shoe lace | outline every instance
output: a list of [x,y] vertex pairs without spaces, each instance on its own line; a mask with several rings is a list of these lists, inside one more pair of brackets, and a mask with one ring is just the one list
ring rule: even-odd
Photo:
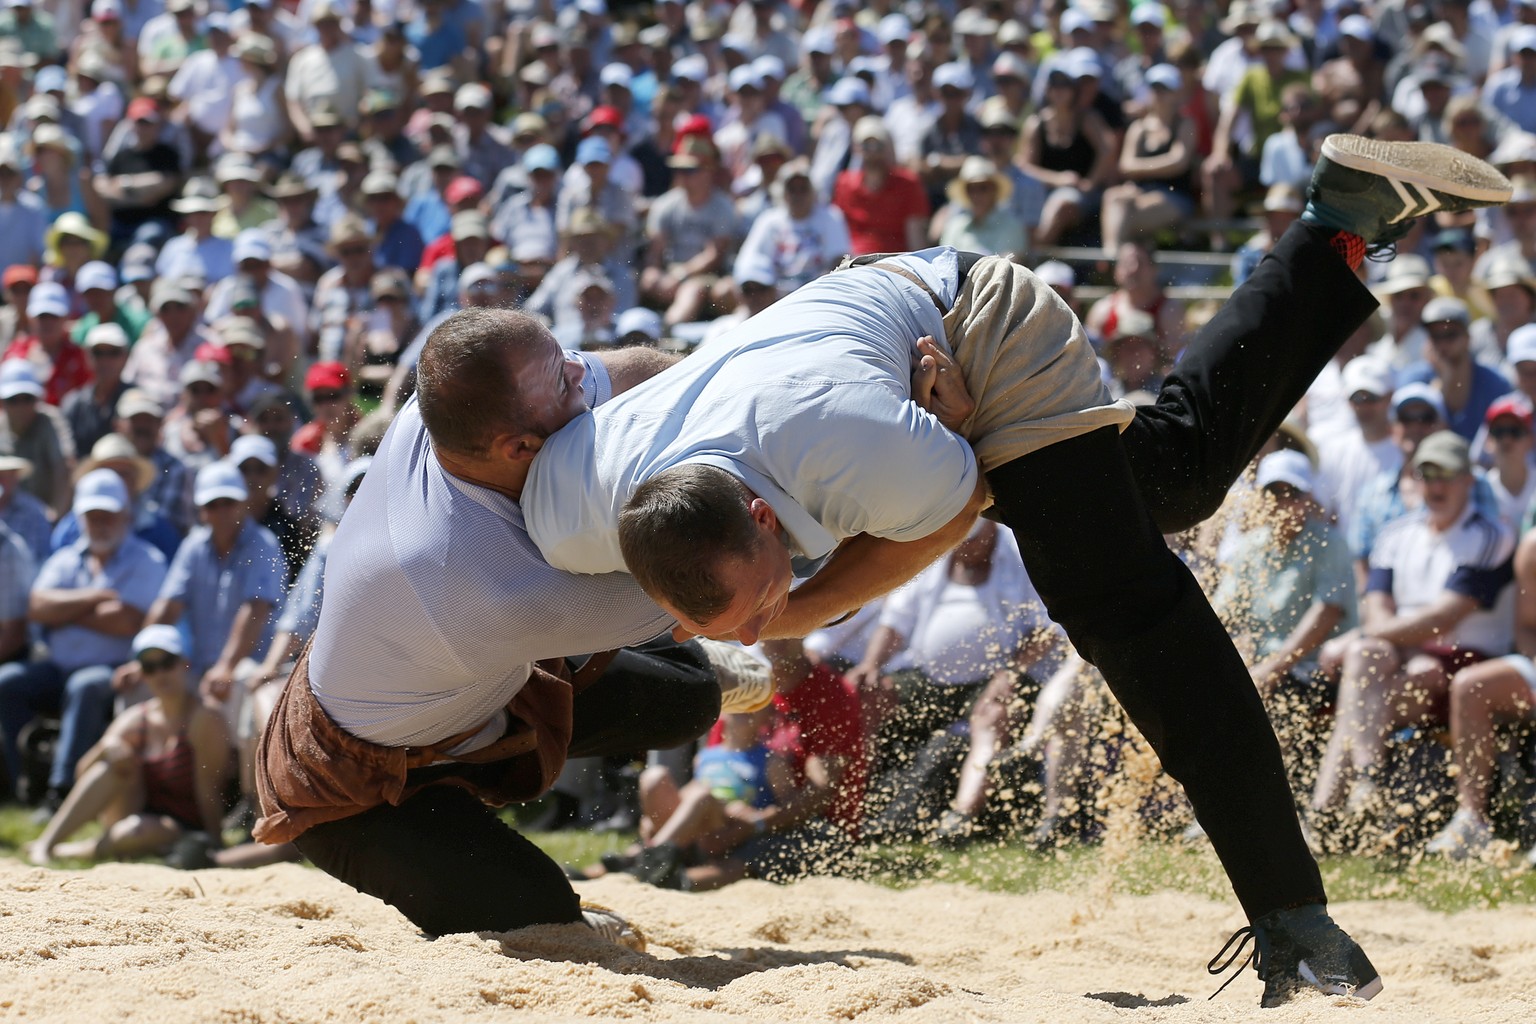
[[1243,956],[1242,962],[1237,964],[1237,968],[1207,1000],[1213,1000],[1242,974],[1243,969],[1251,965],[1262,978],[1259,947],[1254,927],[1244,926],[1232,934],[1218,953],[1208,962],[1207,969],[1210,975],[1219,976],[1227,972]]

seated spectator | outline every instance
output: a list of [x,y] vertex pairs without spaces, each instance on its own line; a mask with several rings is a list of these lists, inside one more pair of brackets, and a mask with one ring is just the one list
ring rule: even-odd
[[1260,497],[1253,526],[1241,535],[1235,551],[1223,566],[1221,581],[1211,603],[1230,631],[1248,641],[1250,669],[1256,687],[1272,709],[1271,717],[1284,744],[1293,752],[1309,734],[1312,716],[1332,697],[1318,671],[1317,652],[1324,642],[1355,627],[1357,601],[1351,560],[1341,533],[1314,499],[1314,470],[1305,453],[1282,449],[1262,457],[1257,468],[1255,485]]
[[274,487],[279,467],[279,455],[270,439],[257,435],[246,434],[234,439],[227,461],[238,468],[249,495],[247,510],[251,521],[267,529],[277,540],[284,558],[285,568],[283,587],[285,591],[293,582],[313,546],[317,525],[312,518],[301,522],[290,516],[276,498]]
[[835,206],[824,203],[818,199],[810,175],[808,162],[803,159],[788,161],[779,171],[771,189],[774,203],[755,218],[737,255],[737,267],[745,261],[768,259],[782,291],[787,293],[832,270],[843,255],[851,251],[851,241],[843,213]]
[[843,171],[836,177],[831,202],[842,213],[848,228],[854,255],[915,250],[924,247],[931,208],[926,192],[914,174],[895,163],[890,133],[882,119],[872,115],[860,119],[852,128],[852,144],[860,159],[860,166]]
[[398,268],[412,275],[421,263],[425,242],[415,227],[403,219],[404,201],[399,191],[399,182],[393,173],[385,172],[371,172],[363,181],[361,192],[365,209],[372,223],[375,242],[374,262],[381,268]]
[[764,260],[743,260],[739,258],[732,276],[736,306],[734,311],[709,322],[708,331],[700,344],[707,344],[723,336],[733,328],[768,308],[780,297],[781,291],[771,263]]
[[24,188],[24,158],[14,137],[7,135],[0,138],[0,265],[4,265],[8,276],[15,267],[34,266],[42,262],[44,248],[44,236],[49,220],[45,204],[36,194]]
[[1369,353],[1388,362],[1394,370],[1401,371],[1425,358],[1428,337],[1421,320],[1426,306],[1435,296],[1430,284],[1431,268],[1423,258],[1411,253],[1402,253],[1388,265],[1386,277],[1373,289],[1378,298],[1386,303],[1387,333],[1372,346]]
[[1180,112],[1183,85],[1181,73],[1171,65],[1159,64],[1148,70],[1145,79],[1151,91],[1151,102],[1145,114],[1130,124],[1119,158],[1119,172],[1125,181],[1104,191],[1101,221],[1103,249],[1107,256],[1115,254],[1121,241],[1174,226],[1194,212],[1196,204],[1191,185],[1191,171],[1198,155],[1195,123]]
[[75,766],[104,733],[112,716],[114,668],[129,659],[132,636],[137,633],[165,577],[166,558],[130,532],[133,516],[131,498],[119,475],[108,469],[96,469],[82,476],[75,490],[73,513],[83,524],[83,537],[52,554],[37,574],[30,595],[27,618],[39,628],[50,653],[44,660],[0,666],[0,735],[11,780],[22,777],[18,740],[23,727],[38,714],[57,715],[62,723],[42,804],[56,810],[75,779]]
[[[847,673],[867,707],[874,704],[875,733],[866,738],[872,745],[872,765],[884,781],[875,787],[881,798],[876,810],[885,831],[898,835],[918,824],[884,806],[898,793],[911,788],[906,772],[930,741],[970,715],[994,679],[1005,676],[1011,686],[1055,645],[1044,627],[1043,611],[1026,575],[1012,535],[983,519],[950,555],[934,563],[909,586],[889,596],[862,660]],[[884,668],[892,656],[905,649],[912,667],[887,675]],[[955,777],[950,773],[943,788],[946,794],[954,792]]]
[[402,349],[419,330],[408,276],[400,269],[390,268],[375,272],[370,282],[372,309],[365,319],[350,326],[343,363],[357,373],[359,388],[377,393],[386,387]]
[[209,350],[199,352],[199,357],[215,363],[220,367],[224,404],[238,414],[246,414],[259,397],[281,389],[261,373],[266,360],[267,341],[257,320],[244,316],[227,316],[214,325],[214,341]]
[[225,151],[254,157],[286,152],[293,132],[282,97],[283,81],[278,69],[280,58],[278,48],[273,39],[259,31],[247,30],[238,36],[232,50],[243,72],[234,83],[229,101],[229,116],[220,127],[217,138]]
[[442,192],[448,219],[448,228],[436,236],[423,235],[425,242],[416,276],[417,283],[430,281],[432,272],[440,262],[454,256],[455,240],[452,230],[454,219],[460,213],[483,214],[482,201],[485,196],[485,188],[476,178],[461,174],[453,179]]
[[268,194],[277,204],[278,213],[275,219],[262,228],[272,246],[272,266],[296,280],[312,283],[329,264],[325,249],[328,233],[327,228],[315,219],[314,213],[318,196],[318,188],[290,170],[282,174],[268,190]]
[[[1536,638],[1536,610],[1531,606],[1536,593],[1536,534],[1526,533],[1514,554],[1514,576],[1516,587],[1515,653],[1463,668],[1450,680],[1449,717],[1458,807],[1450,821],[1425,847],[1426,852],[1459,860],[1481,856],[1494,838],[1490,807],[1499,756],[1508,745],[1498,731],[1504,725],[1529,721],[1536,704],[1536,671],[1530,658]],[[1536,867],[1536,854],[1526,856],[1527,863]]]
[[52,551],[50,538],[52,529],[48,508],[37,497],[18,486],[33,472],[30,460],[17,456],[10,446],[0,446],[0,522],[24,543],[36,564],[40,565]]
[[[187,832],[199,831],[216,841],[224,812],[224,795],[230,772],[231,734],[218,713],[200,702],[191,686],[181,636],[170,625],[145,626],[132,640],[134,675],[145,682],[151,697],[121,713],[75,767],[74,787],[27,854],[32,863],[43,867],[53,858],[97,860],[163,855]],[[93,820],[101,823],[102,833],[95,839],[65,842]]]
[[1126,241],[1117,250],[1114,271],[1115,291],[1094,303],[1083,322],[1092,337],[1107,338],[1116,334],[1118,317],[1133,311],[1141,311],[1152,317],[1157,339],[1172,358],[1176,359],[1182,351],[1185,338],[1185,304],[1169,297],[1160,282],[1152,248],[1145,241]]
[[451,232],[452,256],[437,260],[428,272],[429,279],[417,311],[418,318],[424,322],[430,322],[456,308],[456,299],[461,289],[461,276],[469,267],[483,263],[491,245],[489,228],[484,215],[477,210],[468,209],[453,214]]
[[544,276],[539,286],[523,305],[527,311],[543,317],[556,329],[574,330],[581,320],[577,306],[577,283],[595,273],[602,273],[612,253],[612,244],[615,237],[614,226],[603,220],[594,209],[583,207],[575,211],[562,236],[568,254],[554,264]]
[[1099,211],[1103,190],[1115,172],[1118,154],[1114,138],[1097,111],[1080,103],[1078,80],[1066,69],[1059,66],[1048,71],[1045,92],[1046,102],[1025,121],[1023,148],[1019,161],[1022,169],[1049,189],[1034,242],[1035,247],[1057,246],[1065,233]]
[[[843,679],[825,666],[812,666],[802,658],[799,641],[769,641],[762,646],[773,666],[773,721],[765,747],[775,759],[783,758],[784,778],[770,781],[774,802],[760,809],[741,801],[727,804],[718,828],[702,843],[712,862],[685,868],[675,850],[652,846],[662,852],[643,859],[637,873],[653,884],[697,890],[717,888],[748,877],[780,882],[846,869],[860,831],[860,814],[865,788],[864,745],[859,723],[858,701]],[[652,807],[670,802],[670,778],[663,769],[648,769]]]
[[278,452],[280,463],[276,495],[290,516],[301,521],[310,521],[316,517],[325,488],[324,476],[313,458],[292,449],[292,438],[299,425],[297,398],[287,391],[276,391],[264,395],[255,402],[249,412],[248,424],[258,433],[272,440]]
[[[145,495],[156,480],[156,472],[152,463],[139,455],[131,442],[121,434],[106,434],[94,445],[88,457],[78,469],[76,477],[101,468],[112,470],[120,477],[127,491],[131,514],[130,528],[136,536],[158,550],[168,559],[173,556],[183,536]],[[81,523],[72,510],[59,518],[52,531],[51,544],[54,551],[75,543],[81,535]]]
[[932,82],[940,100],[938,110],[920,144],[919,161],[913,168],[919,175],[928,194],[930,205],[938,205],[969,156],[978,152],[981,146],[981,125],[969,111],[976,89],[976,81],[970,65],[955,61],[939,65],[933,71]]
[[1525,396],[1517,393],[1495,401],[1486,414],[1483,434],[1492,462],[1485,476],[1498,504],[1499,520],[1518,537],[1536,495],[1536,467],[1533,463],[1532,404]]
[[224,205],[214,182],[204,176],[187,179],[179,197],[170,203],[170,209],[180,217],[182,231],[162,245],[155,264],[157,273],[163,277],[177,277],[188,265],[199,264],[212,279],[221,280],[235,272],[232,238],[214,233],[215,217]]
[[646,252],[640,282],[641,299],[664,312],[663,320],[669,326],[705,318],[708,314],[729,311],[729,285],[719,277],[728,265],[738,234],[735,211],[728,194],[715,185],[701,156],[684,150],[668,160],[674,172],[674,187],[653,202],[646,225]]
[[128,438],[140,458],[148,460],[155,470],[153,481],[145,488],[141,497],[144,506],[164,516],[183,537],[193,524],[192,475],[187,465],[171,454],[162,444],[164,419],[159,404],[143,392],[131,389],[123,394],[116,405],[115,431]]
[[[276,539],[268,530],[249,519],[249,493],[238,468],[225,460],[205,466],[197,475],[194,496],[203,525],[191,531],[171,562],[165,582],[147,617],[150,624],[173,624],[185,618],[190,645],[185,652],[189,676],[204,699],[216,706],[227,723],[238,722],[242,694],[232,686],[241,659],[263,657],[272,636],[272,613],[282,594],[286,567]],[[122,668],[113,682],[120,692],[133,694],[144,679],[132,663]]]
[[[317,362],[310,367],[305,379],[305,393],[315,418],[295,431],[290,443],[290,450],[314,459],[323,476],[327,495],[335,493],[339,502],[339,483],[346,474],[346,466],[355,456],[350,443],[350,435],[363,416],[355,403],[351,375],[340,362]],[[333,512],[339,515],[339,503]]]
[[1113,332],[1101,345],[1102,357],[1108,369],[1110,391],[1117,398],[1129,398],[1134,402],[1145,403],[1154,399],[1159,392],[1169,365],[1167,351],[1158,340],[1152,316],[1138,309],[1132,309],[1117,317]]
[[269,222],[277,215],[277,209],[272,200],[260,192],[264,174],[246,154],[226,153],[214,163],[215,180],[221,191],[221,207],[214,217],[212,229],[216,236],[234,240],[243,230],[256,229]]
[[0,346],[8,347],[17,337],[32,333],[34,329],[26,313],[30,291],[38,282],[37,266],[13,264],[6,267],[3,273],[3,288],[6,304],[0,307]]
[[273,255],[272,244],[261,229],[246,229],[235,238],[232,256],[240,274],[217,281],[208,295],[203,318],[213,324],[233,312],[233,300],[236,289],[247,287],[247,282],[254,284],[259,300],[259,311],[270,323],[293,330],[301,346],[308,343],[309,308],[302,289],[296,281],[271,265]]
[[656,347],[663,337],[663,328],[660,314],[637,306],[622,313],[616,318],[614,327],[615,343],[618,347],[643,346]]
[[1309,432],[1317,441],[1319,452],[1318,472],[1312,494],[1322,507],[1336,517],[1341,535],[1347,536],[1361,503],[1372,484],[1384,475],[1395,476],[1401,468],[1404,455],[1394,434],[1392,412],[1393,376],[1389,366],[1370,356],[1358,356],[1345,364],[1342,373],[1342,389],[1346,394],[1353,424],[1348,428],[1324,437],[1317,437],[1317,431]]
[[1520,328],[1536,319],[1536,274],[1523,258],[1513,253],[1504,253],[1487,263],[1473,276],[1478,286],[1485,291],[1492,309],[1492,315],[1471,324],[1472,354],[1478,362],[1501,370],[1518,385],[1519,380],[1511,347],[1513,335]]
[[212,342],[212,337],[199,322],[195,296],[178,282],[161,278],[154,286],[149,307],[155,317],[147,324],[139,342],[130,351],[124,377],[132,386],[148,394],[167,408],[175,405],[185,384],[181,379],[185,367],[202,347]]
[[181,398],[166,415],[162,430],[166,451],[194,473],[208,463],[226,456],[236,429],[234,413],[225,406],[222,385],[222,374],[218,364],[210,360],[191,360],[180,371]]
[[51,405],[58,406],[67,393],[91,382],[92,372],[90,363],[82,349],[69,339],[70,300],[64,286],[53,282],[41,282],[32,288],[28,300],[27,316],[34,332],[18,336],[4,352],[3,359],[20,359],[32,364],[44,386],[43,400]]
[[115,322],[98,323],[83,339],[83,346],[93,373],[93,380],[67,394],[60,407],[78,449],[88,449],[102,436],[112,431],[118,400],[129,387],[122,378],[128,355],[129,339],[123,328]]
[[1496,519],[1479,512],[1472,502],[1473,476],[1466,440],[1449,431],[1439,431],[1420,443],[1409,465],[1423,489],[1423,509],[1387,524],[1371,552],[1361,627],[1325,644],[1320,660],[1325,670],[1341,672],[1337,712],[1311,805],[1318,811],[1334,808],[1342,799],[1351,818],[1375,812],[1382,788],[1392,781],[1381,776],[1389,736],[1395,729],[1433,719],[1443,707],[1454,672],[1507,652],[1512,644],[1514,604],[1508,563],[1514,547],[1513,534]]
[[69,434],[67,424],[57,408],[44,402],[44,388],[30,361],[8,358],[0,364],[0,453],[27,461],[29,469],[17,483],[55,513],[67,507],[69,490],[68,467],[74,455],[73,441]]
[[991,161],[983,157],[968,157],[948,187],[949,204],[935,215],[938,244],[953,246],[963,251],[991,254],[1022,254],[1028,250],[1028,241],[1024,224],[1018,220],[1009,204],[1012,184]]
[[99,323],[117,324],[125,332],[129,346],[136,342],[149,318],[147,311],[140,306],[120,302],[117,297],[119,286],[118,274],[109,263],[93,261],[81,267],[75,278],[75,285],[86,311],[74,324],[71,330],[71,340],[84,346],[86,334]]
[[[34,576],[36,562],[24,542],[0,519],[0,666],[24,662],[30,652],[27,615],[29,590]],[[9,490],[4,483],[0,483],[0,500],[4,499]]]
[[123,145],[107,156],[104,172],[96,175],[94,187],[111,209],[111,235],[115,241],[126,242],[142,224],[152,222],[169,223],[172,219],[171,198],[176,192],[184,170],[182,153],[161,138],[162,117],[155,99],[142,95],[127,105],[126,119],[131,126]]
[[1483,287],[1472,279],[1476,242],[1470,230],[1451,228],[1435,233],[1431,241],[1434,273],[1430,280],[1430,286],[1437,296],[1459,299],[1468,305],[1471,320],[1476,321],[1489,317],[1492,313],[1491,301]]
[[337,264],[322,274],[316,285],[310,307],[313,312],[312,326],[317,339],[316,354],[324,361],[335,361],[343,357],[348,332],[354,320],[366,316],[372,308],[371,284],[374,273],[374,236],[363,219],[355,214],[345,214],[331,224],[328,250]]
[[572,281],[572,290],[575,294],[576,320],[556,327],[553,332],[561,347],[584,350],[595,350],[614,347],[614,317],[617,306],[614,285],[602,267],[584,270]]
[[558,152],[553,146],[541,143],[530,147],[522,154],[521,167],[527,180],[527,188],[508,195],[494,210],[491,222],[492,237],[515,250],[520,242],[536,240],[546,243],[548,251],[553,253],[556,247],[557,233],[555,216],[557,189],[559,184],[560,160]]
[[1421,320],[1430,342],[1425,361],[1409,366],[1401,375],[1401,381],[1430,384],[1439,391],[1446,405],[1447,427],[1470,442],[1477,433],[1493,403],[1511,390],[1510,384],[1498,371],[1476,362],[1471,355],[1470,314],[1466,303],[1457,298],[1436,298],[1424,306]]

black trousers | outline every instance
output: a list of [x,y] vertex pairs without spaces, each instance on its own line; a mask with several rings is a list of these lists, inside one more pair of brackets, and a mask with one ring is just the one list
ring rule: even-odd
[[[430,936],[475,931],[505,931],[533,924],[578,921],[579,900],[559,865],[503,821],[493,809],[459,786],[432,784],[397,806],[381,805],[359,815],[313,827],[294,841],[299,850],[326,873],[393,906]],[[571,757],[619,754],[676,746],[706,732],[719,716],[721,694],[712,670],[696,643],[677,644],[668,639],[621,651],[596,682],[575,696]],[[451,764],[418,769],[408,777],[412,783],[452,776],[473,779],[477,766]]]
[[1107,428],[1044,448],[989,472],[1000,519],[1014,531],[1030,575],[1053,619],[1062,625],[1080,653],[1100,669],[1112,691],[1173,776],[1184,786],[1250,920],[1275,909],[1324,901],[1324,885],[1300,831],[1277,740],[1243,661],[1189,571],[1167,547],[1160,535],[1193,525],[1213,513],[1231,485],[1335,352],[1377,304],[1327,242],[1330,232],[1295,224],[1190,346],[1155,406],[1144,408],[1122,434]]

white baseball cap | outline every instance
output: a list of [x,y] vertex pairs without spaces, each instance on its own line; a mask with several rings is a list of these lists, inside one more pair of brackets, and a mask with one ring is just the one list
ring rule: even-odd
[[663,330],[663,323],[660,314],[655,311],[641,307],[637,307],[624,311],[616,320],[614,332],[616,337],[621,339],[632,333],[642,334],[654,341],[661,338]]
[[91,511],[104,511],[112,513],[121,513],[129,506],[129,498],[126,486],[118,473],[112,469],[100,468],[84,474],[76,484],[71,512],[79,519]]
[[947,87],[954,88],[964,92],[969,92],[975,89],[975,80],[968,66],[957,62],[950,62],[938,66],[934,71],[932,77],[932,86],[936,89],[941,89]]
[[124,329],[118,324],[113,322],[95,324],[86,334],[83,340],[83,348],[90,349],[100,346],[108,346],[125,349],[129,347],[129,340]]
[[0,366],[0,401],[6,400],[22,395],[29,395],[40,399],[44,397],[45,391],[32,364],[27,360],[19,357],[5,360]]
[[135,658],[149,650],[160,650],[178,657],[185,657],[185,651],[180,632],[174,626],[161,624],[146,626],[136,634],[132,642],[132,651]]
[[1054,287],[1075,287],[1075,272],[1071,266],[1063,262],[1055,260],[1050,260],[1040,264],[1034,271],[1035,275],[1048,285]]
[[91,261],[81,266],[76,273],[75,283],[77,291],[82,293],[94,289],[113,291],[118,287],[118,276],[116,270],[108,263],[101,261]]
[[67,293],[62,285],[56,282],[41,282],[34,286],[28,298],[27,311],[28,318],[43,315],[51,315],[63,318],[69,315],[69,302]]
[[1311,494],[1314,484],[1313,469],[1310,460],[1300,451],[1286,449],[1270,453],[1261,460],[1257,469],[1256,486],[1261,490],[1277,483],[1288,484],[1300,491]]
[[248,499],[249,494],[237,464],[226,460],[219,460],[206,465],[199,470],[195,479],[194,502],[199,508],[214,501],[227,498],[242,502]]
[[1527,361],[1536,362],[1536,324],[1526,324],[1512,331],[1507,341],[1506,349],[1508,361],[1512,364]]
[[269,263],[273,254],[269,237],[259,228],[249,228],[239,232],[233,243],[232,260],[237,265],[247,259],[253,259]]
[[1394,375],[1391,366],[1384,361],[1366,356],[1360,356],[1351,360],[1344,367],[1341,374],[1343,389],[1346,396],[1363,392],[1379,397],[1388,397],[1393,393]]
[[238,436],[231,445],[227,460],[237,468],[249,459],[255,459],[272,468],[276,468],[279,464],[278,453],[274,442],[265,436],[252,434]]
[[621,62],[614,62],[606,65],[602,68],[599,77],[602,86],[614,86],[631,89],[633,80],[633,71],[628,65]]

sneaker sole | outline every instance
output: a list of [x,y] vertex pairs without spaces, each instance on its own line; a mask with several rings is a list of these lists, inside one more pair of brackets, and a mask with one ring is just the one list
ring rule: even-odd
[[[1417,142],[1391,142],[1344,134],[1333,134],[1325,139],[1321,152],[1323,157],[1338,165],[1421,187],[1483,205],[1495,205],[1508,202],[1513,194],[1512,182],[1492,165],[1447,145]],[[1408,216],[1418,216],[1439,210],[1443,204],[1433,197],[1426,197],[1423,209]],[[1412,204],[1412,197],[1404,196],[1405,202]]]
[[1321,981],[1314,973],[1306,961],[1302,959],[1298,964],[1298,973],[1306,983],[1326,995],[1335,996],[1349,996],[1366,1001],[1371,1000],[1383,990],[1384,986],[1379,974],[1360,987],[1353,988],[1345,984]]

